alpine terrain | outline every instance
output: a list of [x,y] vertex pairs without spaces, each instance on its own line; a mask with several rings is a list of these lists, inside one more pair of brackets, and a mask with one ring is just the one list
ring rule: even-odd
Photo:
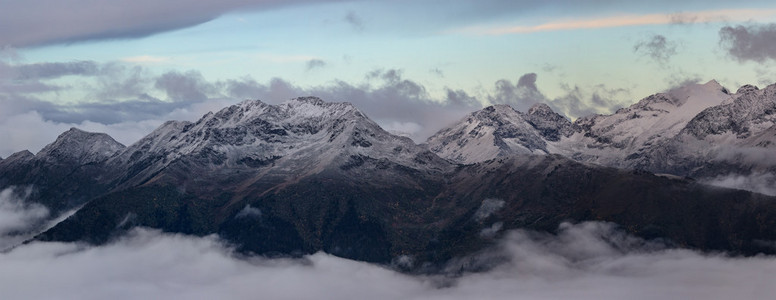
[[493,105],[471,114],[418,145],[410,139],[388,133],[351,104],[326,102],[314,97],[295,98],[274,106],[252,99],[205,115],[195,122],[169,121],[127,148],[106,135],[70,129],[36,155],[24,150],[0,161],[0,188],[27,186],[33,190],[27,201],[46,205],[53,219],[77,211],[52,228],[38,227],[36,240],[106,243],[137,226],[202,236],[215,233],[245,253],[272,256],[300,255],[322,251],[343,257],[395,265],[414,271],[433,270],[451,259],[476,252],[493,243],[506,230],[518,228],[552,231],[563,221],[610,221],[639,236],[693,249],[726,251],[739,254],[776,253],[770,241],[776,240],[776,197],[751,191],[707,185],[707,179],[734,174],[774,174],[776,163],[772,156],[776,143],[776,84],[762,89],[747,85],[732,93],[713,81],[653,95],[613,114],[590,116],[571,121],[541,103],[522,113],[506,105]]

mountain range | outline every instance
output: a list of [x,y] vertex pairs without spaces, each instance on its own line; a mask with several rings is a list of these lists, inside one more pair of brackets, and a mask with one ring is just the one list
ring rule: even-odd
[[520,228],[553,231],[563,221],[613,221],[632,234],[682,247],[745,254],[776,253],[776,197],[754,191],[719,187],[705,184],[725,176],[776,175],[776,84],[762,89],[747,85],[732,93],[715,82],[693,84],[647,97],[612,114],[583,117],[573,122],[541,103],[522,113],[506,105],[491,105],[434,134],[423,145],[386,131],[349,103],[330,103],[314,97],[295,98],[275,106],[251,99],[206,115],[195,122],[169,121],[127,148],[105,134],[70,129],[35,155],[25,150],[0,160],[0,188],[32,186],[28,201],[47,206],[53,219],[73,209],[78,211],[55,226],[38,234],[35,240],[107,243],[137,225],[193,235],[217,234],[244,253],[272,256],[298,255],[323,251],[346,258],[390,264],[416,270],[433,268],[453,258],[471,254],[495,242],[505,230]]

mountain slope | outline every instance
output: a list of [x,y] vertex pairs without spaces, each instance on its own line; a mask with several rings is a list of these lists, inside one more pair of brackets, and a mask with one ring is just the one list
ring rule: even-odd
[[52,211],[52,217],[56,217],[59,213],[81,205],[93,197],[108,190],[104,179],[108,173],[103,164],[106,160],[125,147],[106,134],[85,132],[74,127],[62,134],[53,142],[34,155],[28,151],[17,152],[0,162],[0,189],[12,186],[31,186],[34,192],[30,196],[29,201],[44,204]]
[[[560,222],[594,220],[616,222],[629,232],[648,238],[662,238],[679,246],[710,250],[724,250],[747,254],[774,252],[758,240],[776,240],[776,198],[740,191],[709,187],[692,181],[587,165],[556,155],[518,155],[460,167],[442,175],[422,177],[422,187],[406,185],[387,178],[374,179],[369,182],[353,182],[347,172],[322,172],[262,193],[254,193],[242,199],[225,214],[212,214],[234,199],[206,199],[171,185],[146,185],[101,197],[91,202],[75,215],[39,237],[43,240],[105,242],[134,226],[147,226],[168,231],[202,235],[216,233],[237,245],[241,251],[266,255],[304,254],[322,251],[353,259],[385,263],[404,257],[411,257],[420,268],[426,262],[436,265],[458,256],[471,253],[488,245],[506,229],[528,228],[546,231],[554,230]],[[383,172],[374,165],[365,172]]]
[[[427,142],[429,149],[444,158],[457,162],[470,163],[484,161],[515,153],[560,154],[580,161],[627,169],[637,169],[707,179],[729,174],[746,175],[776,173],[776,161],[773,157],[773,148],[776,143],[776,84],[761,90],[753,86],[742,86],[734,95],[714,81],[704,84],[693,84],[647,97],[610,115],[595,115],[581,118],[569,125],[562,116],[553,113],[549,107],[541,107],[542,114],[534,113],[539,106],[535,106],[526,114],[514,111],[502,118],[510,121],[490,122],[484,127],[477,122],[476,116],[489,115],[493,108],[487,108],[472,114],[461,122],[434,135]],[[500,143],[500,132],[512,132],[514,127],[521,128],[523,138],[511,139],[512,143]],[[478,147],[471,147],[475,132]],[[549,131],[540,124],[548,124]],[[512,110],[502,106],[501,111]],[[473,130],[481,127],[488,130]]]
[[265,104],[259,101],[246,101],[215,113],[206,115],[195,123],[169,122],[113,158],[109,163],[116,166],[125,166],[131,171],[120,179],[125,186],[137,185],[154,179],[160,171],[187,168],[201,169],[205,175],[209,169],[235,170],[240,169],[272,169],[275,174],[290,178],[318,172],[330,166],[363,156],[379,159],[387,159],[403,165],[421,168],[426,162],[423,153],[427,151],[415,145],[410,139],[389,134],[351,105],[347,103],[326,103],[316,97],[293,99],[276,106]]
[[731,98],[727,91],[714,80],[704,84],[692,84],[663,93],[656,94],[643,99],[627,108],[623,108],[611,115],[597,115],[578,119],[575,124],[584,129],[584,135],[579,136],[564,143],[566,149],[560,153],[575,157],[584,157],[584,160],[610,166],[627,167],[632,167],[633,163],[629,161],[641,155],[660,143],[677,135],[694,117],[705,109],[718,105]]
[[[168,122],[145,138],[110,158],[107,165],[124,167],[127,173],[114,175],[115,189],[91,201],[76,214],[37,238],[42,240],[106,242],[137,225],[196,235],[219,234],[245,252],[266,255],[291,255],[323,251],[348,258],[385,263],[404,257],[434,265],[483,248],[506,229],[527,228],[552,231],[563,221],[605,220],[622,224],[628,231],[648,238],[660,237],[682,246],[711,250],[727,250],[750,254],[774,249],[763,248],[755,240],[776,240],[776,202],[773,198],[746,192],[708,187],[689,180],[657,176],[644,172],[625,171],[577,162],[559,155],[515,154],[509,144],[535,139],[538,153],[545,153],[551,145],[580,134],[575,126],[544,106],[536,106],[526,115],[505,106],[495,106],[469,116],[463,125],[449,130],[467,139],[460,153],[475,154],[485,148],[497,155],[496,159],[464,165],[445,160],[402,137],[390,135],[348,103],[328,103],[316,98],[297,98],[276,106],[250,100],[224,109],[194,122]],[[508,147],[498,147],[498,139]]]
[[507,105],[493,105],[471,114],[455,125],[441,130],[427,140],[426,144],[429,149],[442,157],[458,163],[474,163],[498,157],[518,154],[551,153],[555,152],[549,142],[557,141],[574,133],[576,129],[570,121],[555,113],[547,106],[543,104],[538,104],[529,110],[528,114],[524,114],[515,110]]

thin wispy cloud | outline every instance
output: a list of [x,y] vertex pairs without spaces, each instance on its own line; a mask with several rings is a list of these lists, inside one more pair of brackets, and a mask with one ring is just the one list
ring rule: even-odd
[[453,31],[459,33],[479,35],[490,35],[523,34],[539,32],[608,28],[647,25],[657,25],[718,22],[726,22],[752,20],[776,15],[776,10],[764,10],[740,9],[738,10],[720,10],[676,13],[670,14],[626,14],[604,17],[580,19],[561,20],[535,25],[526,25],[482,26],[469,27]]
[[677,54],[677,43],[668,39],[662,35],[654,35],[648,39],[637,42],[634,46],[634,52],[640,55],[650,58],[661,66],[666,66],[671,58],[672,57]]
[[326,66],[327,64],[326,62],[320,59],[313,59],[306,62],[306,70],[309,71],[314,70],[312,69],[322,68]]

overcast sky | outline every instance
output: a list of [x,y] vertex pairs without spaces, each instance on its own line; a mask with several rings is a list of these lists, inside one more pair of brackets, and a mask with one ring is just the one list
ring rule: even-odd
[[186,0],[157,1],[143,0],[102,2],[87,0],[0,1],[0,141],[0,158],[25,148],[35,152],[71,126],[108,133],[124,144],[132,143],[169,118],[194,120],[209,111],[249,98],[276,104],[295,96],[316,95],[328,101],[350,101],[390,131],[407,134],[420,143],[432,133],[472,111],[492,103],[507,103],[522,111],[541,101],[572,119],[592,113],[607,113],[644,97],[684,83],[717,80],[731,90],[748,83],[762,86],[776,82],[776,5],[771,1],[611,1],[607,0],[509,1],[488,0],[474,1],[305,1],[249,0],[202,1]]

